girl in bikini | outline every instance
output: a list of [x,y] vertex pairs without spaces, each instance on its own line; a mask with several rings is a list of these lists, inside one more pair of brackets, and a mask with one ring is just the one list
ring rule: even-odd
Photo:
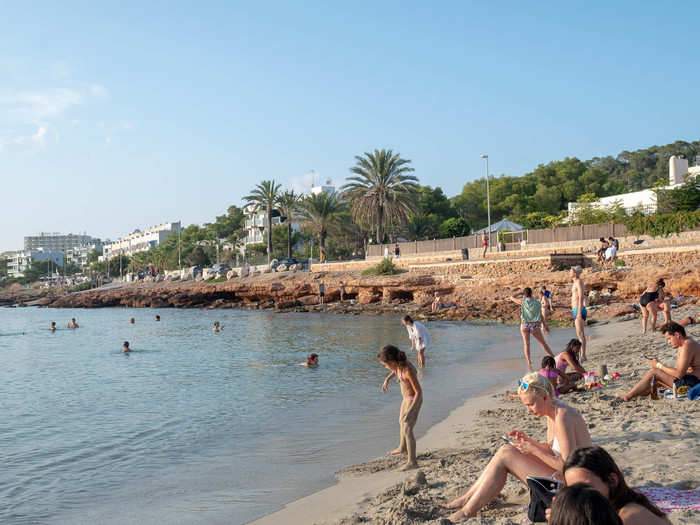
[[648,285],[640,299],[640,303],[642,315],[642,333],[646,333],[647,321],[650,316],[651,319],[651,325],[652,331],[656,331],[656,320],[659,309],[656,300],[663,296],[665,285],[664,279],[659,279],[652,284]]
[[527,361],[528,370],[532,370],[530,351],[530,334],[532,334],[542,347],[547,354],[553,357],[553,353],[545,340],[540,327],[543,324],[548,329],[542,315],[542,306],[539,300],[532,297],[532,288],[526,287],[523,291],[524,296],[522,300],[511,296],[510,299],[517,304],[521,305],[521,322],[520,329],[523,340],[525,357]]
[[395,375],[400,383],[403,398],[401,406],[399,419],[400,429],[400,444],[396,449],[389,452],[389,454],[407,454],[407,463],[398,470],[402,471],[417,468],[416,451],[416,444],[413,431],[422,403],[422,389],[418,381],[415,367],[407,359],[405,353],[392,345],[385,345],[380,351],[377,356],[379,360],[390,372],[381,386],[382,392],[387,392],[389,382]]
[[[556,368],[567,378],[567,382],[571,385],[567,388],[564,384],[559,389],[560,393],[565,393],[572,389],[574,383],[583,377],[586,371],[580,364],[579,357],[581,350],[581,341],[576,338],[572,338],[563,351],[555,357]],[[566,372],[568,365],[572,368],[573,372]]]

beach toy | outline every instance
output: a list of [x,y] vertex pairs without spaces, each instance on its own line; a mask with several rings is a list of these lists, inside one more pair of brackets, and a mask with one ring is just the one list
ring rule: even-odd
[[615,379],[621,377],[621,374],[617,372],[615,373],[614,373],[612,377]]

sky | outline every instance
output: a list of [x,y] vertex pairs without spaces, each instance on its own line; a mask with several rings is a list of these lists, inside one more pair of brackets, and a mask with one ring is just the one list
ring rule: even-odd
[[700,140],[700,106],[697,95],[700,78],[700,4],[695,2],[444,2],[288,2],[164,2],[0,2],[0,251],[22,249],[24,236],[44,232],[83,233],[111,240],[162,222],[181,220],[185,224],[211,222],[263,180],[273,179],[299,191],[309,191],[312,181],[342,184],[357,154],[388,147],[411,161],[421,184],[440,186],[449,197],[458,194],[465,183],[486,174],[481,154],[488,154],[490,173],[519,176],[547,162],[573,156],[584,159],[683,140]]

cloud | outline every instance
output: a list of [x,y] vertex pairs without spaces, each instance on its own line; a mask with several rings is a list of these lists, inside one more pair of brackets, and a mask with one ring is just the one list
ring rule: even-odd
[[36,131],[36,132],[30,135],[21,135],[12,137],[8,139],[0,139],[0,150],[7,146],[12,146],[21,149],[31,149],[34,147],[44,147],[48,129],[45,125],[40,125]]
[[71,107],[83,103],[84,97],[82,93],[78,91],[66,88],[40,91],[29,91],[0,95],[0,107],[5,106],[7,113],[11,120],[16,120],[33,123],[42,120],[59,117]]
[[105,143],[110,144],[111,144],[112,140],[112,137],[111,136],[107,136],[105,139]]

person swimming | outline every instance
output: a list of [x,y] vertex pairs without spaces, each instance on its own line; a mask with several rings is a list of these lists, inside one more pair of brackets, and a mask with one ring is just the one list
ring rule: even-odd
[[79,326],[76,320],[76,318],[72,318],[70,322],[68,323],[67,327],[70,328],[79,328]]
[[50,331],[55,332],[56,330],[56,322],[54,321],[52,321],[50,327]]
[[124,341],[122,348],[122,352],[125,353],[129,353],[131,350],[128,341]]
[[157,322],[161,320],[160,317],[160,315],[156,315],[155,317],[155,321],[157,321]]
[[312,353],[308,355],[307,360],[306,362],[299,363],[300,366],[315,367],[317,367],[319,363],[319,358],[318,354],[314,353]]
[[213,330],[215,333],[219,332],[224,329],[223,328],[220,324],[219,321],[215,321],[213,326]]
[[135,324],[135,318],[131,317],[130,320],[130,324]]

